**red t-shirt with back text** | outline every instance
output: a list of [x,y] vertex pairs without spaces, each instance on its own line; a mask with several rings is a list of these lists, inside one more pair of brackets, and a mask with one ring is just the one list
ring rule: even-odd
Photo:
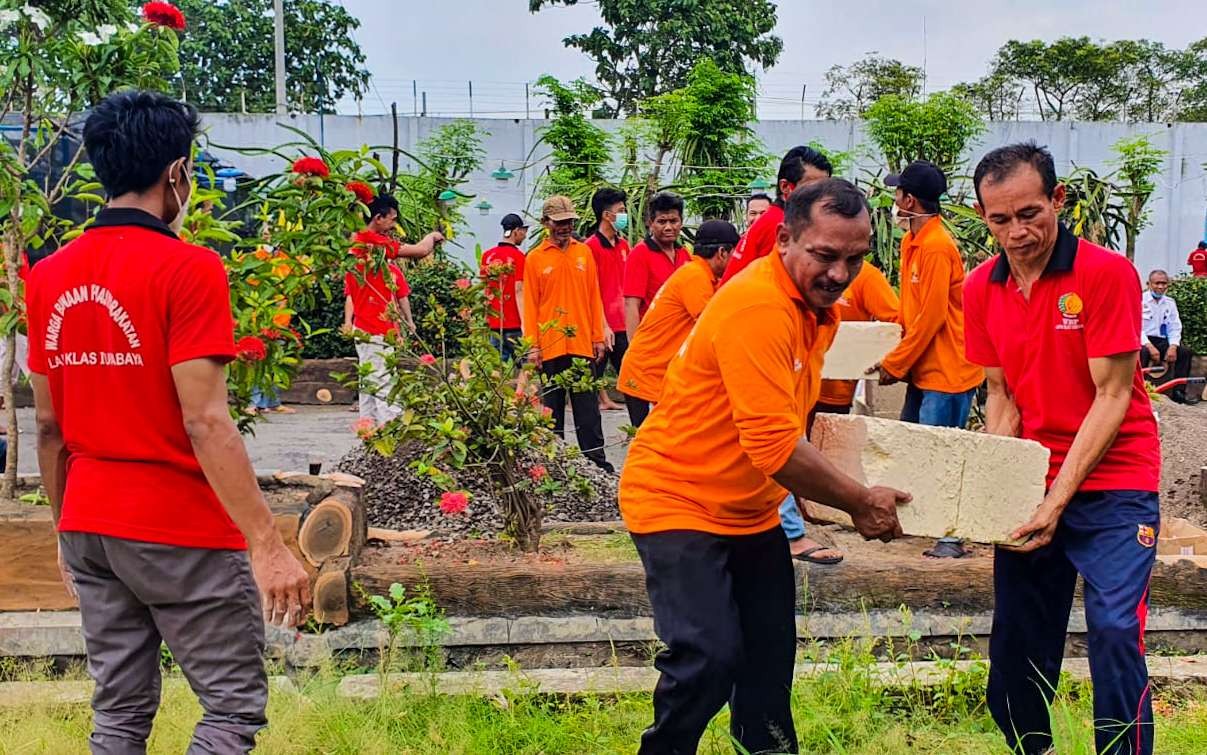
[[525,254],[514,244],[504,242],[482,253],[480,275],[487,281],[486,294],[489,303],[488,326],[495,330],[519,330],[521,326],[521,318],[516,295],[516,284],[524,281]]
[[33,268],[27,293],[30,371],[47,377],[55,412],[68,452],[65,496],[58,530],[85,532],[126,539],[199,548],[245,549],[245,541],[207,481],[187,436],[171,367],[201,357],[228,362],[235,356],[229,289],[224,265],[216,252],[179,241],[161,221],[139,210],[103,210],[85,234]]
[[1129,405],[1114,441],[1079,489],[1083,491],[1130,490],[1158,492],[1161,463],[1158,429],[1136,355],[1140,340],[1141,290],[1138,272],[1124,256],[1079,239],[1062,227],[1049,266],[1032,286],[1030,298],[1024,298],[1001,255],[984,262],[969,275],[964,286],[967,359],[988,368],[1000,367],[1021,415],[1021,437],[1036,440],[1051,451],[1047,484],[1051,486],[1097,394],[1087,361],[1127,353],[1136,362]]
[[362,262],[345,275],[345,295],[353,299],[353,327],[373,336],[384,336],[397,331],[397,327],[388,310],[388,305],[410,295],[410,287],[401,269],[394,263],[387,264],[393,283],[387,284],[384,272],[380,269],[368,270],[366,264]]
[[1207,277],[1207,250],[1197,248],[1189,254],[1187,264],[1192,268],[1192,272],[1195,277]]

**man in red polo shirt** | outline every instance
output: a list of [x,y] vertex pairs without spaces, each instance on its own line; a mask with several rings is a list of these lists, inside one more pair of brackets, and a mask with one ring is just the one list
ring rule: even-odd
[[988,432],[1037,440],[1051,451],[1047,497],[1031,518],[1011,535],[1025,545],[995,549],[995,615],[991,632],[988,705],[1013,752],[1047,753],[1052,744],[1048,707],[1057,686],[1077,574],[1082,574],[1098,753],[1146,754],[1153,752],[1152,708],[1143,639],[1159,518],[1157,493],[1161,463],[1157,427],[1135,353],[1140,336],[1140,281],[1128,258],[1074,237],[1057,219],[1066,197],[1049,152],[1031,142],[998,148],[982,159],[974,174],[978,210],[1003,252],[975,269],[965,285],[968,359],[985,367],[989,385],[986,424]]
[[628,340],[632,340],[639,324],[660,288],[675,270],[689,263],[691,255],[679,242],[685,206],[683,198],[670,192],[661,192],[652,197],[649,204],[649,235],[634,247],[625,266],[624,284],[625,308],[625,328]]
[[[606,187],[597,191],[592,198],[592,209],[598,225],[595,233],[584,241],[591,250],[595,261],[605,319],[605,357],[594,364],[596,379],[602,378],[609,363],[618,375],[629,343],[625,319],[624,283],[626,263],[630,253],[628,241],[623,235],[628,226],[628,217],[626,209],[627,195],[620,189]],[[624,408],[613,402],[606,389],[600,391],[600,410],[618,410]]]
[[778,230],[784,219],[784,206],[791,193],[800,186],[831,177],[832,165],[826,156],[809,146],[797,146],[786,153],[781,161],[777,177],[776,200],[751,225],[734,250],[719,285],[723,285],[756,259],[766,256],[776,247]]
[[1187,264],[1191,267],[1194,277],[1207,277],[1207,241],[1199,241],[1195,249],[1190,253]]
[[268,686],[263,661],[265,620],[296,626],[309,602],[307,574],[281,541],[228,408],[224,366],[236,356],[225,267],[217,253],[178,240],[191,189],[191,151],[200,123],[195,109],[157,93],[124,91],[97,103],[85,122],[83,144],[110,201],[81,236],[33,269],[28,292],[30,363],[37,415],[39,468],[59,534],[60,568],[69,590],[77,591],[90,675],[94,678],[92,753],[144,753],[160,697],[160,645],[166,643],[205,711],[194,732],[189,752],[246,753],[254,747],[256,732],[264,726]]
[[525,256],[520,246],[527,237],[528,227],[519,214],[509,213],[500,221],[504,234],[499,244],[482,254],[480,276],[487,281],[487,295],[491,309],[486,321],[493,332],[492,338],[505,360],[512,360],[522,335],[523,287]]

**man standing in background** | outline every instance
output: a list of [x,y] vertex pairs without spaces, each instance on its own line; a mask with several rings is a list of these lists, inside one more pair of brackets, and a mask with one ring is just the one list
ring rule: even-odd
[[1207,277],[1207,242],[1203,241],[1199,241],[1195,249],[1190,254],[1188,258],[1187,264],[1191,267],[1192,273],[1195,277]]
[[745,219],[745,229],[749,230],[760,217],[769,210],[773,203],[771,197],[765,193],[757,193],[748,198]]
[[[1189,377],[1193,353],[1180,344],[1183,329],[1176,301],[1168,295],[1169,277],[1165,271],[1157,269],[1151,272],[1148,279],[1148,290],[1142,294],[1142,344],[1139,356],[1142,368],[1147,368],[1151,365],[1163,365],[1173,368],[1173,376],[1165,375],[1160,381]],[[1178,403],[1186,403],[1185,386],[1179,386],[1170,390],[1170,399]]]
[[572,377],[564,374],[577,366],[591,375],[591,364],[604,356],[604,318],[595,263],[590,248],[571,237],[578,218],[572,200],[564,196],[551,196],[543,205],[541,221],[547,231],[546,239],[529,253],[526,264],[523,328],[525,339],[534,344],[529,357],[544,377],[543,400],[552,413],[557,435],[564,437],[567,393],[572,404],[577,441],[583,455],[605,471],[615,472],[605,455],[602,420],[595,390],[577,390],[571,385],[559,385]]
[[673,272],[690,261],[690,254],[679,242],[685,207],[683,198],[670,192],[662,192],[653,196],[649,203],[649,232],[646,238],[634,247],[625,268],[624,288],[626,333],[630,342],[635,335],[638,326],[658,291]]
[[486,282],[486,292],[490,309],[486,322],[492,331],[492,339],[498,347],[503,358],[509,361],[513,359],[518,341],[522,338],[523,289],[525,258],[520,246],[526,238],[528,227],[517,213],[509,213],[502,218],[503,238],[499,244],[483,253],[480,266],[480,275]]
[[[597,191],[592,198],[592,208],[597,224],[597,231],[584,241],[593,253],[599,280],[599,288],[604,310],[606,355],[595,364],[595,378],[603,378],[609,362],[618,375],[629,343],[625,317],[625,304],[623,291],[626,263],[630,253],[628,241],[622,234],[628,229],[628,217],[626,209],[627,194],[623,191],[609,186]],[[621,406],[613,402],[606,389],[600,389],[600,410],[620,410]]]

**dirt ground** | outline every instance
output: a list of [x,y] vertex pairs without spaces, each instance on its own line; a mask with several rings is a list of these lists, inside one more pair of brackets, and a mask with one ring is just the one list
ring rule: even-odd
[[1183,406],[1167,400],[1159,400],[1154,406],[1159,422],[1162,441],[1162,480],[1161,501],[1163,517],[1184,517],[1199,526],[1207,526],[1207,508],[1201,498],[1200,476],[1202,468],[1207,465],[1207,402],[1191,406]]

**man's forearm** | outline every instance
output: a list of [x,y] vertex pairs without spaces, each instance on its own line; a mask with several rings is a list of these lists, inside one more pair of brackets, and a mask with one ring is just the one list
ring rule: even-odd
[[418,259],[423,258],[429,255],[434,251],[434,247],[424,242],[419,244],[401,244],[399,247],[399,257],[409,259]]
[[522,282],[517,282],[515,286],[515,296],[517,311],[520,316],[521,324],[521,329],[523,329],[524,320],[526,316],[524,304],[524,288]]
[[242,439],[229,416],[212,415],[186,422],[186,428],[199,464],[216,495],[253,550],[279,539],[271,512],[262,495]]
[[990,434],[1012,437],[1017,437],[1021,430],[1021,416],[1016,404],[1007,393],[991,390],[988,395],[985,410],[985,431]]
[[635,297],[626,297],[625,302],[625,314],[626,332],[630,343],[634,338],[640,322],[640,299]]
[[45,432],[39,427],[37,441],[37,454],[41,481],[49,500],[53,521],[57,527],[60,518],[65,491],[66,475],[67,449],[57,425],[52,431]]
[[851,513],[859,509],[868,489],[838,469],[806,439],[802,439],[794,449],[785,465],[771,477],[800,499],[812,500]]
[[1094,400],[1074,440],[1048,493],[1048,498],[1059,502],[1062,507],[1068,503],[1111,446],[1121,425],[1130,402],[1130,394],[1116,395],[1100,393]]

